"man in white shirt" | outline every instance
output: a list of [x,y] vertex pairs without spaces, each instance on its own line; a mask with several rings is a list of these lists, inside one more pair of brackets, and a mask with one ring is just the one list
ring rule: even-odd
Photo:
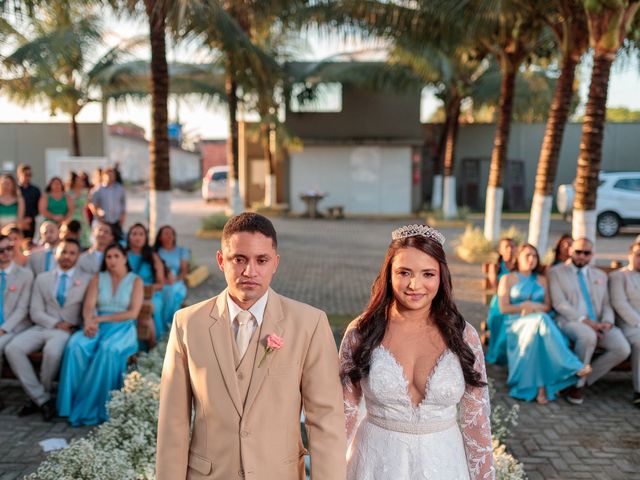
[[[12,369],[30,398],[18,413],[18,416],[25,416],[41,409],[44,421],[50,421],[55,415],[55,404],[51,397],[51,389],[53,381],[57,376],[66,344],[71,334],[81,326],[81,311],[85,293],[92,276],[75,268],[80,252],[80,246],[76,239],[66,239],[59,243],[55,252],[57,267],[50,271],[41,273],[35,280],[30,305],[30,316],[35,325],[15,336],[5,350],[5,354]],[[43,357],[39,379],[28,357],[29,353],[43,349]]]

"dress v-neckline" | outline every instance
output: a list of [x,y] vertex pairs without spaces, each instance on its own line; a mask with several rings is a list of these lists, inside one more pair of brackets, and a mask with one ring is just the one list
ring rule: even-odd
[[423,389],[424,395],[422,399],[416,404],[414,404],[410,394],[409,387],[410,384],[403,367],[392,352],[383,345],[381,343],[378,347],[381,351],[385,352],[400,371],[401,377],[405,384],[404,392],[409,403],[413,410],[419,410],[426,400],[430,392],[429,385],[441,362],[447,354],[451,352],[450,348],[445,348],[442,353],[438,357],[434,365],[428,375]]

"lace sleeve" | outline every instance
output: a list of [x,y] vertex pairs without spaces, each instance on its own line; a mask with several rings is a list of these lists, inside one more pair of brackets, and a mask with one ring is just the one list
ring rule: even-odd
[[[474,480],[495,480],[495,470],[493,464],[492,442],[490,420],[490,404],[488,387],[472,387],[467,385],[460,406],[460,421],[470,478]],[[474,368],[480,373],[482,382],[487,382],[483,351],[477,332],[471,325],[467,324],[464,334],[465,341],[471,348],[475,356]]]
[[359,382],[355,385],[344,372],[350,370],[353,365],[352,355],[357,343],[357,331],[352,325],[348,327],[341,343],[339,355],[340,357],[340,375],[342,383],[344,404],[347,445],[350,444],[356,428],[359,414],[359,408],[362,396],[362,391]]

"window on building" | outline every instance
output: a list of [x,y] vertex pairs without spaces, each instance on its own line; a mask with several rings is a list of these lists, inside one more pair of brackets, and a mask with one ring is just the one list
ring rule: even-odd
[[299,112],[334,113],[342,111],[342,85],[339,83],[322,83],[312,86],[302,83],[298,83],[293,85],[291,93],[290,108],[292,112]]

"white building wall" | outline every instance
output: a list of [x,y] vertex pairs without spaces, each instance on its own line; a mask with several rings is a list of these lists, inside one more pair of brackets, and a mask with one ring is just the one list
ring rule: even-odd
[[344,205],[346,214],[411,214],[411,146],[306,146],[303,151],[291,153],[290,184],[291,206],[293,212],[302,213],[305,209],[305,204],[300,198],[300,194],[311,191],[320,191],[328,196],[319,203],[320,210],[332,205]]

